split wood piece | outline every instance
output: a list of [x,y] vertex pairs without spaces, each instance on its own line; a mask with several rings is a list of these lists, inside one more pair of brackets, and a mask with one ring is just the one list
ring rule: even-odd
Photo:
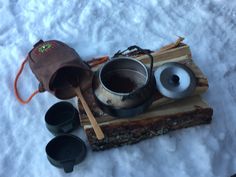
[[[181,45],[175,48],[164,51],[155,51],[152,53],[151,54],[153,57],[154,63],[158,63],[160,65],[164,63],[166,61],[170,62],[170,60],[175,59],[175,60],[192,59],[192,57],[190,49],[188,45],[184,44],[181,43]],[[149,63],[149,56],[145,55],[141,55],[134,58],[141,61],[145,64]]]
[[100,65],[106,62],[107,60],[108,62],[109,56],[104,56],[102,57],[94,58],[91,60],[87,62],[86,63],[92,68],[98,66],[96,65]]
[[90,122],[95,133],[98,140],[100,140],[104,139],[104,135],[102,131],[100,126],[98,124],[89,107],[82,94],[81,91],[80,87],[77,87],[75,90],[76,93],[81,102],[86,113]]
[[176,42],[170,44],[163,47],[159,49],[159,52],[168,50],[178,47],[184,39],[183,37],[179,37],[176,41]]
[[[187,56],[183,54],[181,60],[176,59],[174,58],[167,60],[162,59],[162,62],[174,61],[179,62],[185,65],[191,69],[195,75],[197,80],[197,85],[195,90],[192,96],[199,95],[207,91],[208,87],[208,81],[201,71],[191,59],[187,58]],[[96,118],[99,123],[109,121],[114,119],[114,117],[112,117],[103,112],[98,106],[95,101],[92,91],[91,87],[90,89],[88,89],[84,92],[84,96],[88,104],[92,109],[92,111]],[[158,106],[167,104],[176,101],[176,100],[171,99],[167,98],[162,95],[157,91],[153,97],[155,97],[155,101],[152,104]],[[89,124],[89,121],[83,109],[83,107],[79,107],[81,124],[85,125]],[[157,61],[153,64],[158,65]],[[186,54],[186,52],[183,53]],[[157,66],[153,67],[156,68],[156,67]],[[149,111],[148,109],[147,112]]]
[[151,107],[150,111],[134,118],[130,119],[118,119],[110,121],[105,122],[100,124],[106,136],[102,141],[98,141],[92,129],[91,125],[85,125],[84,128],[89,142],[93,150],[98,151],[120,146],[125,145],[133,144],[145,139],[155,136],[164,134],[177,129],[185,128],[202,124],[209,124],[212,119],[213,110],[198,96],[197,97],[193,97],[170,104],[157,107],[153,106]]

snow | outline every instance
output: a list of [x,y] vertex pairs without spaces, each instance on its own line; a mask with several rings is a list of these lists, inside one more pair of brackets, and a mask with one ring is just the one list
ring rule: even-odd
[[[236,99],[236,64],[235,60],[236,48],[236,2],[227,0],[194,0],[172,1],[168,0],[162,1],[151,0],[147,1],[139,0],[135,1],[123,0],[100,0],[94,1],[78,0],[36,0],[32,1],[24,0],[0,0],[0,58],[1,98],[0,131],[1,136],[0,153],[0,177],[19,177],[55,176],[114,177],[122,176],[129,177],[154,177],[158,176],[167,177],[227,177],[236,173],[236,143],[235,139],[236,131],[236,111],[235,107]],[[210,86],[209,91],[204,94],[204,98],[214,109],[214,116],[211,124],[172,132],[166,135],[143,141],[135,145],[121,147],[101,152],[92,152],[88,146],[88,154],[84,162],[76,166],[72,174],[65,174],[62,170],[50,165],[46,157],[45,146],[53,137],[46,128],[44,122],[44,115],[48,108],[59,100],[48,93],[39,94],[27,105],[23,106],[18,103],[13,94],[13,81],[20,64],[35,42],[40,39],[48,40],[53,39],[61,40],[76,49],[83,59],[87,60],[92,57],[107,54],[113,55],[118,49],[123,49],[131,45],[136,44],[144,48],[157,49],[163,45],[175,40],[178,35],[186,38],[185,42],[190,45],[194,60],[208,77]],[[19,91],[25,99],[31,92],[37,88],[37,81],[27,65],[19,81]],[[80,137],[88,144],[84,133],[81,129],[73,133]],[[76,104],[76,100],[71,98],[70,103]]]

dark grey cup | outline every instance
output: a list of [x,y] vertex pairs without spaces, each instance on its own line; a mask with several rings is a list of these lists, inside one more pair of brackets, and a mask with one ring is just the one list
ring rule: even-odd
[[47,145],[45,149],[47,154],[47,157],[50,163],[55,166],[59,168],[63,168],[66,173],[69,173],[73,171],[73,166],[83,161],[86,155],[87,150],[86,147],[85,143],[79,138],[73,135],[67,134],[63,134],[65,135],[60,135],[52,139]]
[[80,125],[79,114],[77,110],[72,104],[68,102],[63,101],[55,104],[51,107],[49,109],[46,113],[45,116],[45,121],[47,129],[54,135],[57,135],[67,133],[72,131],[75,129]]

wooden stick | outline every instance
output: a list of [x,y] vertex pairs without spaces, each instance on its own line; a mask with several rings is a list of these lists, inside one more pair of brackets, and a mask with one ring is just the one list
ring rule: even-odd
[[175,43],[172,43],[161,48],[158,52],[161,52],[175,48],[185,39],[183,37],[179,37],[176,41]]
[[75,90],[76,93],[82,104],[87,115],[92,126],[97,138],[99,139],[97,140],[101,140],[104,139],[104,135],[103,132],[98,124],[89,107],[82,94],[81,91],[80,87],[77,87]]
[[110,56],[102,56],[104,57],[94,58],[91,60],[87,62],[90,66],[92,68],[105,62],[108,61],[109,57]]

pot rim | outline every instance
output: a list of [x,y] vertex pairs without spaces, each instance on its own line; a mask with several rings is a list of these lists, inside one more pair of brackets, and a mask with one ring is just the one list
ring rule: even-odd
[[125,93],[121,92],[116,92],[111,90],[104,85],[101,78],[101,73],[104,68],[105,67],[109,64],[115,61],[119,60],[123,60],[125,59],[133,61],[139,63],[144,69],[146,74],[146,78],[145,83],[141,86],[135,89],[136,90],[143,86],[147,84],[149,75],[148,70],[145,64],[144,64],[140,61],[134,58],[130,57],[114,57],[116,58],[111,58],[113,59],[109,61],[103,65],[99,71],[99,81],[104,89],[111,93],[115,94],[116,95],[123,96],[130,95],[130,94],[135,91],[133,91]]

